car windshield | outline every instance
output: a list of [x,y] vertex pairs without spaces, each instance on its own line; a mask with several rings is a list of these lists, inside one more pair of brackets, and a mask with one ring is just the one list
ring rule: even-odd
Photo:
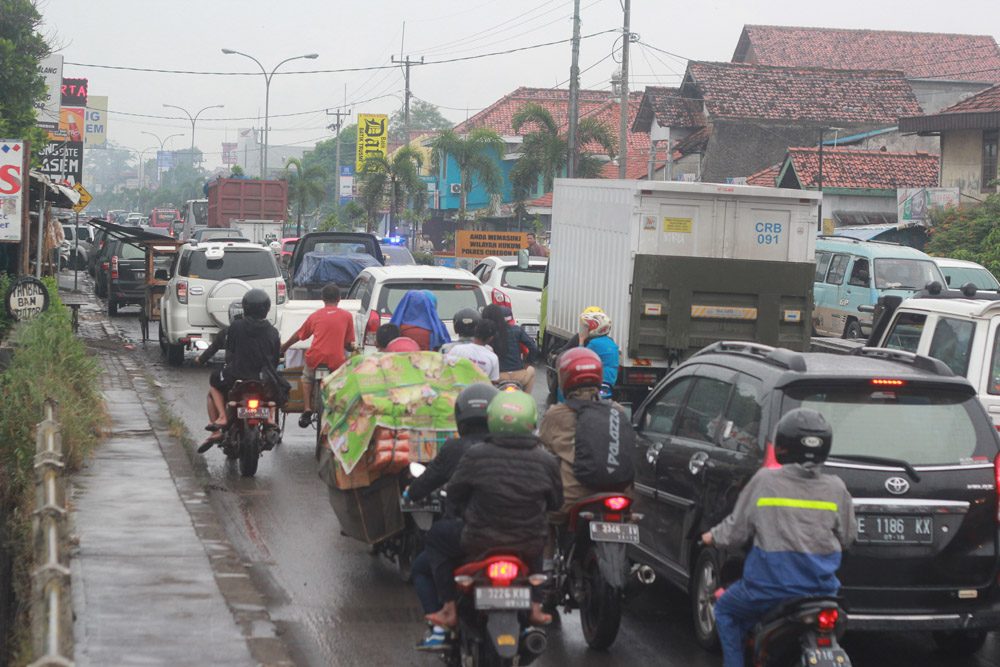
[[193,250],[187,253],[181,258],[178,271],[179,275],[194,278],[210,280],[222,280],[233,278],[248,280],[276,278],[279,274],[270,252],[227,249],[221,259],[207,259],[205,251]]
[[387,265],[410,265],[416,263],[408,249],[400,246],[380,246]]
[[943,267],[941,270],[951,288],[959,288],[965,284],[971,282],[980,290],[996,291],[1000,287],[1000,283],[986,268],[972,267]]
[[939,270],[934,262],[930,260],[895,258],[880,258],[874,260],[875,276],[875,288],[880,289],[905,289],[916,290],[923,289],[928,282],[937,281],[943,286],[946,284]]
[[[876,385],[872,380],[856,386],[829,388],[803,387],[790,389],[783,404],[784,412],[800,406],[820,411],[831,425],[834,435],[831,457],[836,458],[837,454],[878,456],[903,460],[913,465],[948,464],[977,455],[977,442],[995,442],[991,427],[976,397],[971,394],[940,388],[912,384],[890,379],[901,385]],[[989,460],[997,453],[994,447]]]
[[326,252],[340,254],[356,253],[365,254],[371,254],[367,246],[362,243],[328,242],[319,242],[315,243],[312,250],[318,252]]
[[418,283],[390,283],[383,286],[380,299],[380,312],[390,315],[408,290],[426,290],[432,292],[437,299],[437,314],[443,320],[451,320],[456,312],[464,308],[479,310],[486,304],[478,285],[442,282],[438,283]]
[[503,274],[501,286],[516,289],[541,292],[543,285],[545,266],[539,266],[526,269],[522,269],[515,267],[505,269]]

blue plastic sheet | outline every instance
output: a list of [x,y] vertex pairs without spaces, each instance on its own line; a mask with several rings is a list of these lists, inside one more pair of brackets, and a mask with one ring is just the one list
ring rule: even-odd
[[295,283],[299,285],[335,283],[341,286],[349,286],[364,268],[380,265],[379,261],[370,255],[361,253],[352,253],[344,254],[314,251],[305,253],[295,277]]

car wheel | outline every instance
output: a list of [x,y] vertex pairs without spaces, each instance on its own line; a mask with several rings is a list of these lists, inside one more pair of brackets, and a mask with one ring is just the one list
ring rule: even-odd
[[984,645],[987,635],[986,631],[936,631],[932,633],[933,640],[941,650],[953,656],[968,656],[977,653]]
[[118,312],[118,304],[113,297],[108,297],[108,305],[107,312],[110,317],[116,316]]
[[709,549],[703,549],[699,555],[693,572],[691,593],[692,613],[696,640],[701,647],[707,650],[716,651],[720,648],[715,624],[714,609],[716,600],[715,593],[720,586],[719,569],[714,552]]
[[162,353],[166,354],[167,348],[167,340],[163,330],[162,321],[158,325],[158,335],[159,345]]
[[844,335],[844,339],[857,339],[862,338],[861,326],[857,320],[850,320],[845,328]]
[[183,345],[179,344],[170,344],[169,342],[165,344],[167,347],[166,352],[168,364],[174,366],[179,366],[183,364],[185,353],[185,349]]

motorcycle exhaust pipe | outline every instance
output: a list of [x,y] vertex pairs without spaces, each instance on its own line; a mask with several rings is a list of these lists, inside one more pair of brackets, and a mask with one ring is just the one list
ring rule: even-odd
[[656,578],[656,574],[654,570],[646,564],[639,567],[636,575],[639,581],[645,585],[649,585],[655,582]]
[[536,628],[531,628],[523,636],[521,640],[519,653],[521,654],[522,664],[528,664],[542,654],[547,649],[547,637],[544,631]]

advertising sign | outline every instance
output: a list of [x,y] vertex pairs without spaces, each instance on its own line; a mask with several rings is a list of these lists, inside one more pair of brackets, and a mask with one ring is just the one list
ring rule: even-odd
[[9,316],[16,321],[23,321],[31,318],[48,309],[49,305],[49,294],[43,282],[34,276],[22,276],[13,281],[10,285],[5,295],[5,304]]
[[456,234],[456,265],[460,268],[472,269],[483,258],[491,256],[505,256],[516,255],[520,249],[528,248],[527,234],[518,232],[502,232],[458,230]]
[[356,165],[358,172],[362,171],[367,158],[374,156],[386,157],[388,138],[388,116],[384,114],[358,114],[358,135],[356,161]]
[[930,212],[935,208],[950,206],[957,206],[959,202],[959,188],[899,188],[897,192],[897,222],[918,222],[926,225],[930,223]]
[[85,128],[86,107],[72,107],[62,106],[60,113],[60,118],[59,129],[57,133],[49,132],[49,138],[53,140],[65,141],[84,142]]
[[173,151],[157,151],[157,169],[162,172],[175,166],[177,162],[176,159],[177,153]]
[[58,128],[59,122],[59,112],[61,104],[61,91],[63,60],[63,55],[53,54],[42,60],[39,65],[39,70],[45,81],[46,91],[43,97],[34,103],[34,107],[36,114],[36,124],[40,127],[47,130],[54,130]]
[[61,102],[62,106],[80,107],[86,107],[88,102],[87,91],[88,80],[84,78],[63,78],[61,82]]
[[105,149],[107,144],[108,96],[90,96],[85,112],[84,143],[85,148]]
[[39,170],[52,180],[57,182],[66,181],[71,187],[78,183],[82,182],[83,166],[83,141],[50,141],[42,150],[40,156],[42,164]]
[[354,181],[354,165],[340,165],[340,188],[339,197],[340,205],[345,205],[353,199],[355,186]]
[[237,147],[239,145],[235,142],[222,142],[222,163],[226,165],[234,165],[238,163],[238,152]]
[[0,140],[0,242],[17,242],[21,240],[24,197],[24,142],[19,140]]

